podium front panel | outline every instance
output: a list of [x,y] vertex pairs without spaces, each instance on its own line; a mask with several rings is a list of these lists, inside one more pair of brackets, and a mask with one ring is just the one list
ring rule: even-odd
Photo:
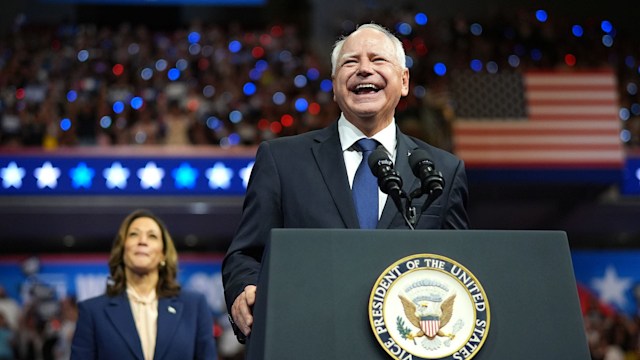
[[558,231],[409,230],[274,229],[266,253],[258,287],[258,298],[254,309],[255,321],[247,352],[249,359],[385,359],[390,358],[371,332],[368,310],[369,297],[375,282],[387,267],[404,257],[424,253],[445,256],[463,265],[478,279],[485,291],[490,307],[490,327],[485,343],[473,359],[481,360],[512,359],[590,359],[582,320],[566,233]]

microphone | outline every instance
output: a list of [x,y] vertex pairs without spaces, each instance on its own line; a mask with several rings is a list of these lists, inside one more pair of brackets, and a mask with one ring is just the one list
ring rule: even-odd
[[420,179],[421,183],[420,192],[427,195],[427,199],[422,207],[423,211],[437,198],[442,194],[445,182],[441,172],[435,170],[435,167],[432,161],[428,159],[428,153],[422,149],[417,149],[412,151],[409,157],[409,164],[415,176]]
[[372,172],[378,179],[378,184],[381,190],[391,197],[399,211],[403,214],[403,208],[401,198],[403,196],[402,187],[403,182],[401,178],[394,168],[393,162],[388,157],[383,147],[379,146],[369,155],[368,164]]

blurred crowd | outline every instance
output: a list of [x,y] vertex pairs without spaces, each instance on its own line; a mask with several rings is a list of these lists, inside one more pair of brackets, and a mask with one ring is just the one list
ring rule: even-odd
[[[78,310],[76,300],[70,297],[58,299],[48,286],[32,287],[27,300],[22,304],[7,295],[4,287],[0,284],[0,360],[69,360],[71,351],[71,344],[75,329],[78,316]],[[214,320],[214,327],[212,333],[216,340],[220,360],[233,360],[242,358],[243,347],[238,343],[230,327],[226,322],[226,316],[213,316]]]
[[[142,24],[121,24],[110,27],[84,24],[37,25],[20,18],[6,37],[0,41],[0,144],[5,147],[41,146],[49,149],[64,146],[137,144],[208,145],[231,146],[256,144],[265,139],[299,133],[323,126],[337,118],[338,110],[332,100],[329,53],[317,53],[319,48],[303,37],[294,25],[274,24],[256,29],[236,23],[220,24],[193,23],[171,31],[152,30]],[[404,42],[411,71],[411,91],[398,108],[398,121],[404,130],[446,149],[451,149],[449,125],[455,117],[455,109],[448,92],[450,74],[458,70],[493,73],[534,69],[590,69],[608,67],[616,71],[619,82],[621,128],[628,130],[620,136],[628,146],[640,145],[640,108],[637,86],[639,79],[638,39],[604,19],[569,19],[532,10],[495,14],[487,19],[472,19],[461,15],[440,19],[412,10],[395,10],[396,17],[378,9],[377,13],[363,15],[363,22],[376,21],[394,30]],[[336,37],[352,30],[357,23],[345,21],[334,30]]]

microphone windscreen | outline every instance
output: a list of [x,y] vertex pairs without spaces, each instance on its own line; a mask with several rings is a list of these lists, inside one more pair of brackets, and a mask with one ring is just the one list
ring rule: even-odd
[[369,167],[375,172],[373,173],[377,173],[377,168],[380,160],[388,160],[388,157],[386,152],[382,146],[378,146],[369,156],[368,163]]
[[411,152],[411,153],[409,157],[409,163],[412,170],[416,176],[418,176],[417,174],[419,170],[418,164],[423,161],[426,160],[430,162],[427,151],[426,151],[422,149],[416,149]]

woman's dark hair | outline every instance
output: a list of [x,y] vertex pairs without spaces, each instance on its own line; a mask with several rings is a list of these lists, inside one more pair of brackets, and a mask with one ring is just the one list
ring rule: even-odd
[[178,258],[176,249],[173,241],[166,227],[162,221],[150,211],[141,209],[133,212],[126,217],[121,224],[112,246],[108,263],[110,271],[110,278],[108,282],[106,291],[109,296],[115,296],[123,293],[126,289],[126,280],[124,258],[124,246],[131,223],[138,218],[149,218],[156,222],[161,231],[165,258],[164,262],[159,267],[159,277],[156,289],[156,293],[158,297],[169,297],[177,295],[180,291],[180,286],[177,281]]

